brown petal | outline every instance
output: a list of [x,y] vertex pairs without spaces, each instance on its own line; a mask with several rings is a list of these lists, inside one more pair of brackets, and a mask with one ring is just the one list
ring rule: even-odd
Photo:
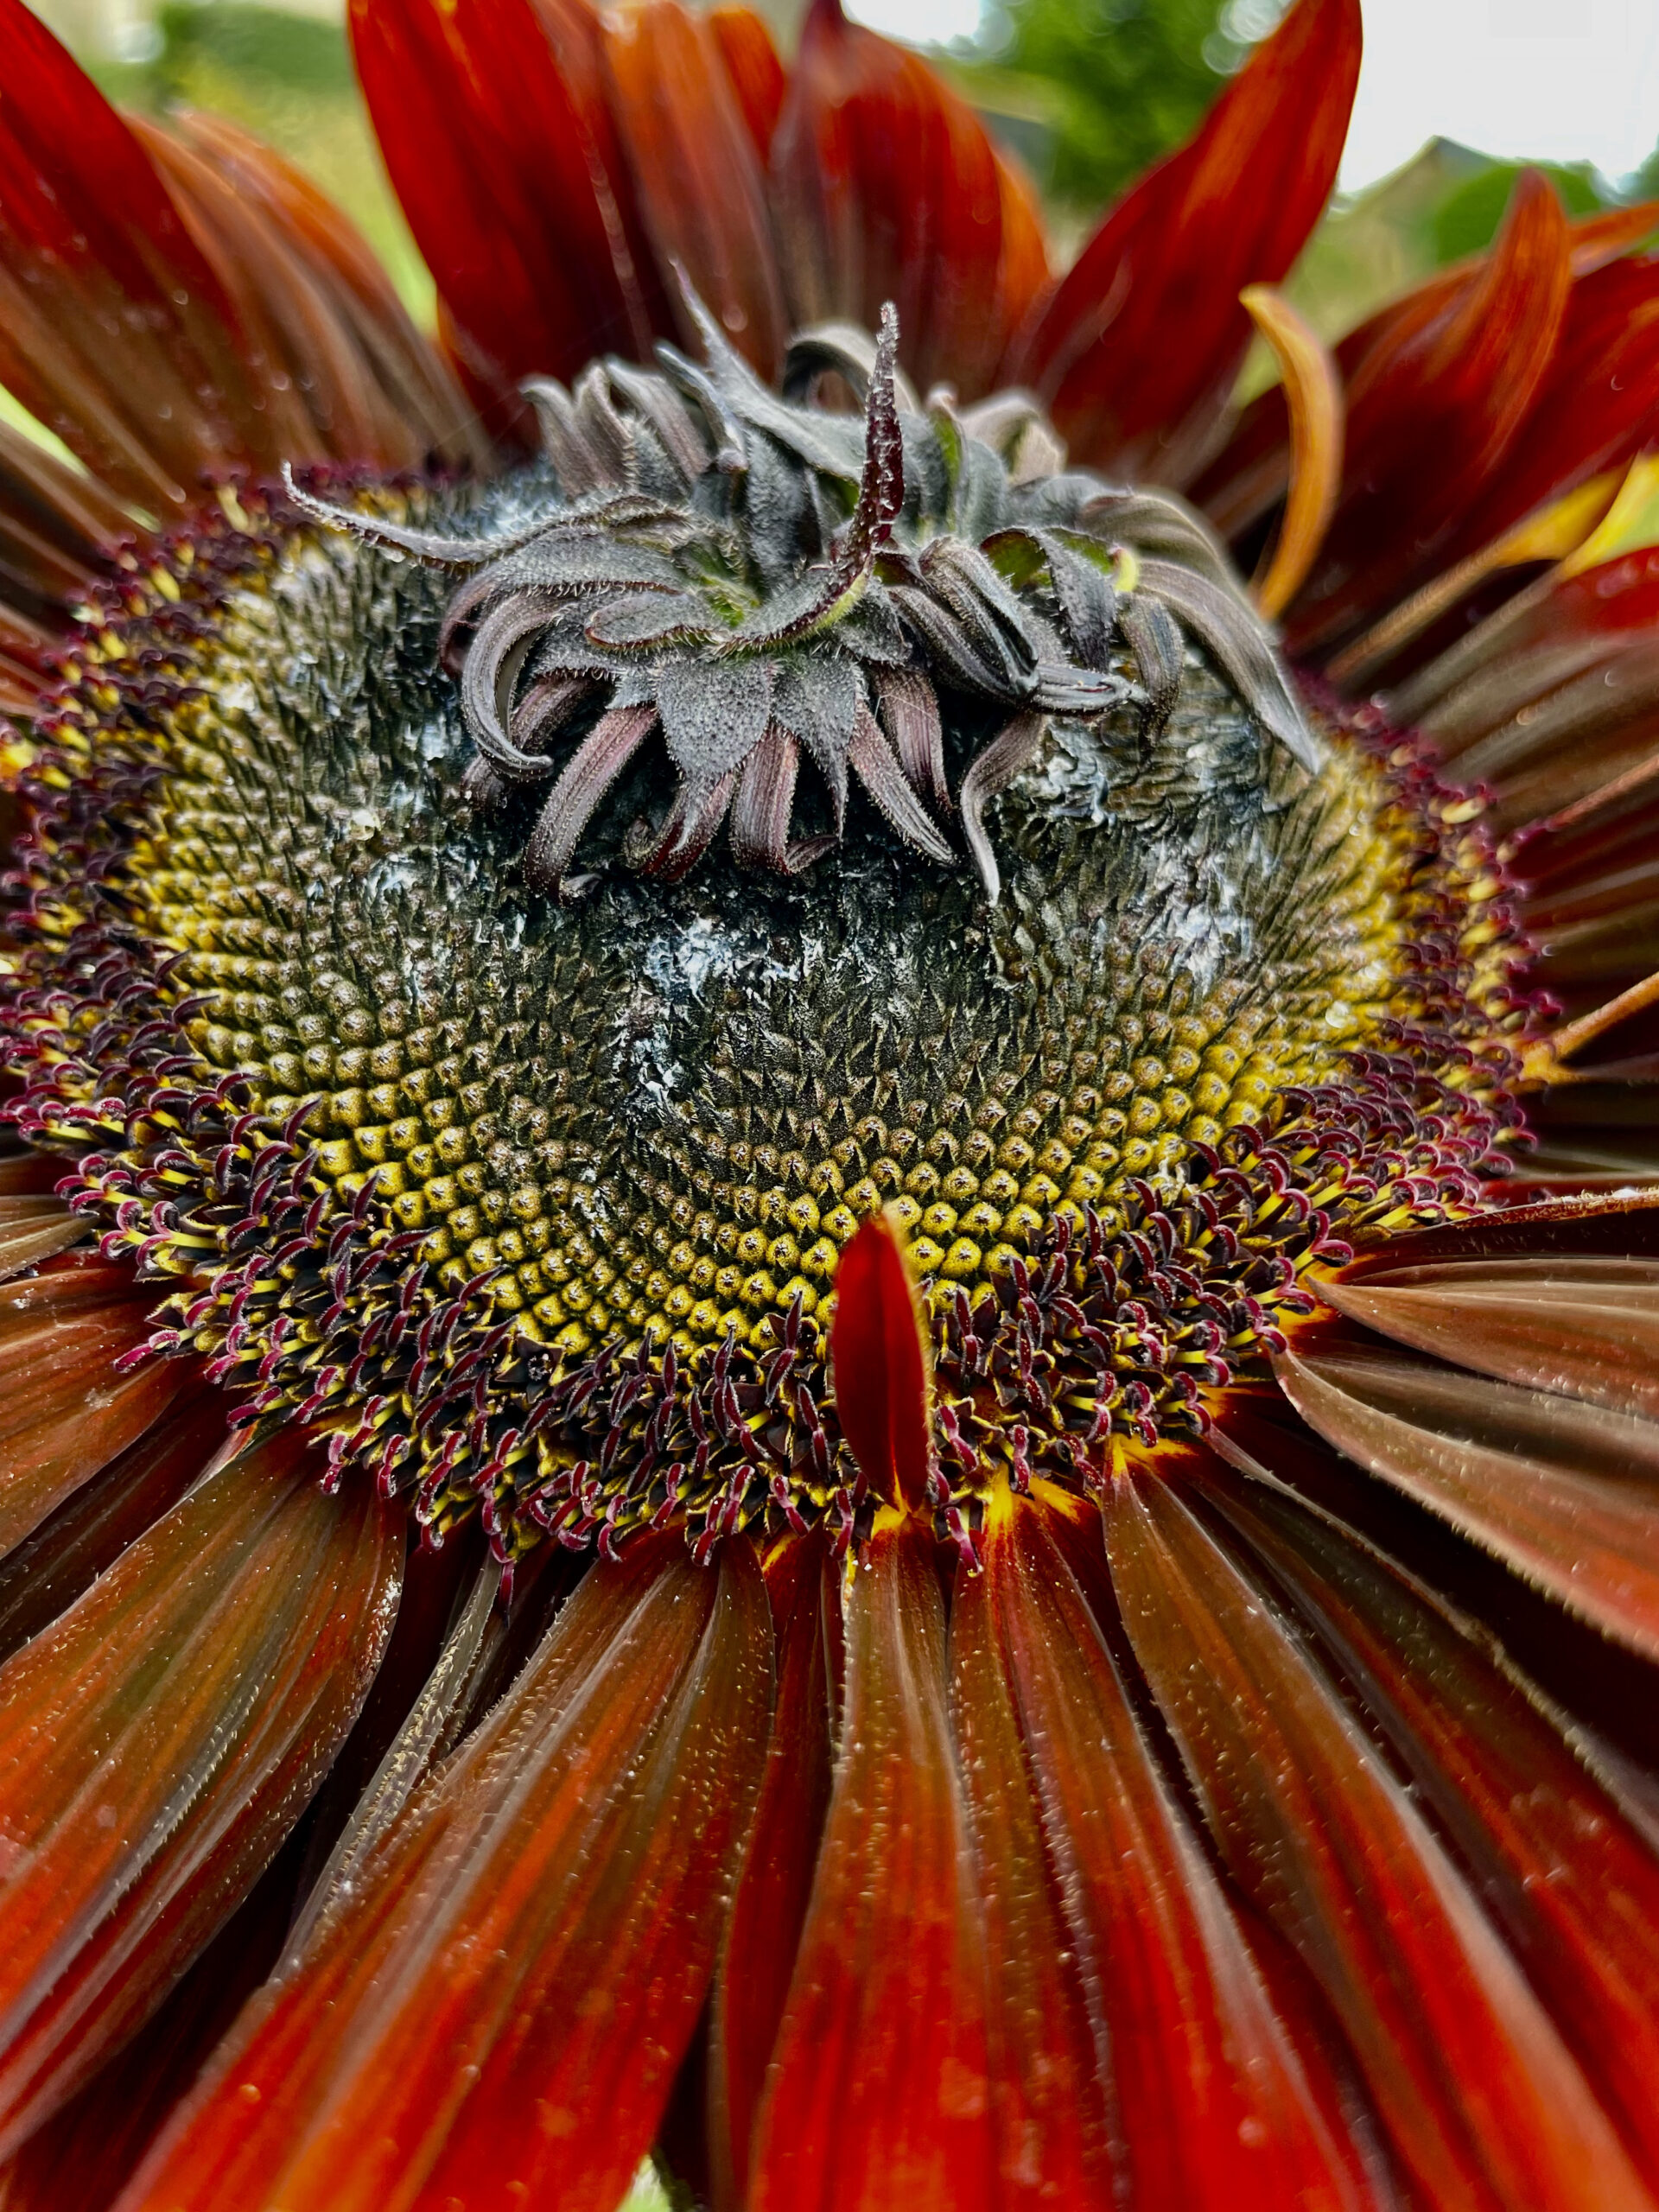
[[756,2133],[749,2204],[758,2212],[831,2212],[850,2204],[949,2205],[954,2212],[988,2212],[994,2200],[981,1948],[969,1857],[969,1834],[949,1713],[944,1615],[929,1529],[914,1522],[874,1535],[847,1593],[846,1692],[834,1787],[808,1915]]
[[1275,1370],[1287,1395],[1310,1425],[1352,1459],[1426,1505],[1529,1580],[1605,1632],[1652,1657],[1659,1656],[1659,1427],[1569,1399],[1500,1383],[1434,1364],[1343,1348],[1280,1357]]
[[612,2212],[649,2144],[706,1992],[760,1775],[772,1693],[766,1593],[747,1547],[728,1546],[715,1570],[697,1568],[673,1535],[635,1540],[620,1562],[591,1570],[511,1691],[395,1825],[349,1897],[252,2005],[122,2202],[124,2208],[327,2203],[335,2212],[462,2201],[506,2206],[556,2196],[562,2212]]
[[1620,1411],[1659,1419],[1659,1262],[1636,1259],[1539,1257],[1453,1262],[1370,1272],[1360,1281],[1322,1283],[1319,1294],[1338,1311],[1389,1338],[1504,1381],[1572,1395]]
[[402,1517],[365,1484],[326,1497],[315,1465],[284,1439],[224,1465],[133,1544],[75,1604],[0,1669],[0,2145],[10,2150],[138,2026],[258,1877],[310,1796],[353,1720],[391,1629],[404,1555]]
[[22,0],[0,0],[0,35],[7,60],[0,96],[0,380],[116,492],[165,513],[197,497],[202,471],[244,460],[257,440],[259,390],[233,352],[234,311],[133,134]]
[[[761,173],[747,119],[723,60],[722,43],[704,15],[690,12],[678,0],[633,0],[633,4],[601,16],[608,92],[617,130],[634,179],[641,217],[663,273],[680,268],[740,352],[766,377],[777,372],[788,330]],[[679,319],[683,335],[695,338],[695,325],[683,308]]]
[[1049,279],[1030,189],[997,152],[979,118],[916,55],[846,20],[837,0],[813,0],[772,149],[781,256],[798,326],[842,318],[873,330],[886,302],[898,308],[905,365],[919,388],[944,380],[966,401],[990,388],[1007,346]]
[[1603,2113],[1520,1973],[1411,1801],[1338,1698],[1279,1605],[1243,1573],[1164,1479],[1137,1475],[1116,1482],[1106,1503],[1107,1543],[1126,1630],[1172,1732],[1230,1873],[1294,1946],[1321,1986],[1358,2059],[1369,2092],[1414,2187],[1429,2202],[1502,2205],[1511,2212],[1566,2212],[1592,2203],[1635,2211],[1649,2202]]

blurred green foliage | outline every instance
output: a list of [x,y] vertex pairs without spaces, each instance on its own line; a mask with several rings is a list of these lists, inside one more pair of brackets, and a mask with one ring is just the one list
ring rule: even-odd
[[[1436,260],[1446,264],[1482,250],[1495,238],[1514,185],[1524,165],[1515,162],[1491,162],[1447,196],[1433,212],[1433,240]],[[1535,164],[1552,182],[1569,215],[1588,214],[1608,203],[1608,197],[1588,164],[1568,166]]]
[[1269,28],[1279,10],[1259,0],[1237,0],[1224,10],[1220,0],[1002,0],[989,9],[973,47],[959,52],[961,81],[976,102],[1004,121],[1049,196],[1075,209],[1097,207],[1193,130],[1255,36]]

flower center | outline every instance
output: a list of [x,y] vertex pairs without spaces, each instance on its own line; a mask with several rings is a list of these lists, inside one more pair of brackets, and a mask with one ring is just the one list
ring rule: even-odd
[[[1110,1441],[1202,1425],[1215,1392],[1255,1370],[1306,1298],[1298,1279],[1354,1226],[1475,1204],[1506,1126],[1508,938],[1478,834],[1403,747],[1324,715],[1304,767],[1199,638],[1141,637],[1119,608],[1065,714],[1061,662],[1006,698],[969,682],[869,561],[937,715],[936,769],[914,751],[843,611],[813,652],[850,656],[856,702],[899,770],[842,781],[810,696],[790,727],[773,710],[804,645],[766,644],[767,721],[718,776],[674,741],[668,694],[708,684],[709,744],[729,738],[725,658],[701,634],[614,650],[537,738],[561,774],[618,713],[651,707],[671,742],[616,760],[576,825],[544,834],[548,777],[493,773],[524,691],[582,671],[492,665],[482,690],[440,673],[441,645],[537,590],[535,641],[620,631],[619,595],[513,576],[453,603],[453,577],[363,533],[301,525],[250,499],[92,622],[36,768],[31,923],[7,1025],[34,1083],[18,1113],[30,1135],[79,1152],[82,1192],[148,1273],[178,1282],[156,1341],[252,1389],[249,1419],[303,1418],[412,1501],[434,1535],[480,1504],[505,1549],[550,1530],[574,1545],[679,1515],[699,1534],[829,1516],[854,1534],[867,1511],[823,1360],[838,1255],[861,1219],[885,1205],[901,1225],[934,1322],[940,1525],[969,1543],[989,1486],[1086,1480]],[[564,509],[540,465],[469,495],[359,494],[378,537],[501,539]],[[820,764],[754,837],[734,798],[768,728]],[[1013,713],[1032,723],[980,811],[990,882],[965,865],[962,793]],[[1063,590],[1025,545],[1022,620],[1064,632]],[[594,538],[612,578],[631,524]],[[898,779],[940,850],[891,801]]]

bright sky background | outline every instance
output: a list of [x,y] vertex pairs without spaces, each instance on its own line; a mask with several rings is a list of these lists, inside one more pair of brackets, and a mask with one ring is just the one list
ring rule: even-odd
[[[1590,162],[1613,181],[1634,169],[1659,143],[1659,0],[1367,0],[1365,59],[1340,183],[1351,192],[1393,170],[1430,137],[1443,136],[1491,155]],[[980,0],[850,0],[849,11],[874,27],[919,43],[971,35],[980,19]]]

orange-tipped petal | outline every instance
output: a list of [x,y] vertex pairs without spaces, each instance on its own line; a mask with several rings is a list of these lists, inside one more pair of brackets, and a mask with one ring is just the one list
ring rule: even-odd
[[1279,1358],[1275,1370],[1288,1398],[1315,1430],[1373,1473],[1395,1484],[1598,1628],[1652,1658],[1659,1656],[1659,1426],[1566,1397],[1498,1382],[1433,1363],[1337,1344]]
[[996,150],[979,118],[914,54],[844,19],[838,0],[814,0],[772,147],[782,259],[798,323],[842,318],[874,330],[887,301],[898,308],[903,365],[920,390],[945,380],[967,401],[990,388],[1007,345],[1048,283],[1048,270],[1030,191]]
[[1299,253],[1333,188],[1358,73],[1362,33],[1357,0],[1300,0],[1220,98],[1193,140],[1140,181],[1103,220],[1016,352],[1012,378],[1039,389],[1076,458],[1093,467],[1179,488],[1200,464],[1249,340],[1250,323],[1238,296],[1247,284],[1279,283]]
[[[763,177],[747,118],[728,71],[721,42],[708,18],[673,0],[632,0],[601,17],[608,90],[617,130],[632,174],[640,213],[661,270],[681,270],[736,346],[766,376],[776,372],[786,335],[786,313],[773,248]],[[682,309],[680,327],[690,338],[696,326]]]
[[22,0],[0,0],[0,38],[7,60],[0,90],[0,379],[116,491],[164,512],[195,497],[203,469],[235,463],[257,449],[264,388],[237,357],[233,308],[136,137]]
[[671,327],[665,300],[645,246],[604,95],[598,21],[576,0],[353,0],[348,16],[356,65],[392,181],[435,279],[467,368],[484,385],[502,394],[534,372],[569,378],[589,359],[607,351],[645,358],[654,334]]
[[1270,286],[1248,286],[1241,297],[1259,332],[1271,346],[1281,372],[1289,413],[1291,452],[1288,492],[1270,557],[1251,589],[1264,618],[1276,620],[1294,597],[1315,561],[1337,503],[1342,472],[1344,408],[1341,386],[1332,355],[1305,320]]
[[925,1509],[931,1466],[929,1352],[917,1299],[896,1234],[885,1215],[865,1223],[843,1250],[836,1280],[836,1303],[830,1336],[831,1370],[841,1427],[870,1493],[887,1505]]
[[1105,1506],[1108,1547],[1125,1625],[1230,1874],[1302,1956],[1348,2037],[1372,2102],[1414,2190],[1429,2203],[1503,2206],[1523,2212],[1580,2212],[1584,2206],[1647,2212],[1651,2202],[1572,2057],[1458,1871],[1276,1601],[1241,1569],[1166,1480],[1139,1476],[1117,1482]]
[[771,1689],[771,1640],[765,1588],[747,1546],[728,1546],[715,1570],[696,1567],[673,1535],[636,1540],[617,1565],[599,1565],[584,1579],[524,1673],[432,1784],[408,1806],[354,1888],[245,2014],[193,2101],[121,2199],[124,2209],[326,2204],[334,2212],[462,2202],[491,2212],[556,2198],[562,2212],[612,2212],[652,2138],[707,1988],[764,1761]]
[[1435,314],[1421,300],[1350,376],[1343,495],[1321,556],[1288,628],[1292,646],[1304,652],[1326,644],[1384,609],[1420,578],[1515,438],[1546,381],[1565,317],[1571,286],[1570,233],[1554,188],[1540,173],[1526,170],[1517,182],[1502,232],[1476,283],[1459,289]]
[[766,1769],[743,1878],[734,1904],[713,1999],[709,2054],[709,2139],[716,2212],[739,2212],[747,2199],[753,2126],[785,2002],[809,1899],[830,1790],[835,1711],[839,1702],[840,1570],[821,1531],[788,1542],[767,1566],[768,1589],[779,1637],[777,1701]]
[[806,1923],[755,2137],[750,2197],[753,2212],[838,2212],[841,2207],[885,2204],[951,2207],[951,2212],[988,2212],[995,2202],[980,1938],[969,1861],[969,1838],[949,1710],[944,1612],[929,1529],[915,1522],[876,1533],[850,1577],[847,1597],[845,1698],[831,1802]]
[[[1284,391],[1275,385],[1246,407],[1225,446],[1193,486],[1192,494],[1225,537],[1236,537],[1261,518],[1285,493],[1289,461],[1287,414]],[[1368,361],[1387,359],[1405,338],[1440,319],[1454,315],[1483,281],[1491,254],[1484,254],[1438,272],[1405,296],[1389,302],[1343,338],[1334,352],[1344,390],[1360,378]],[[1615,210],[1568,225],[1568,261],[1575,288],[1648,235],[1654,227],[1653,210]],[[1514,473],[1525,477],[1529,440],[1519,439],[1510,463],[1489,489],[1500,500]],[[1546,392],[1562,372],[1575,310],[1571,305]],[[1589,409],[1575,427],[1580,434],[1594,435],[1599,410]]]
[[61,1618],[11,1657],[0,1676],[0,2148],[9,2152],[135,2031],[256,1880],[303,1808],[354,1719],[392,1626],[404,1550],[401,1516],[363,1484],[334,1499],[319,1489],[316,1464],[283,1440],[224,1465],[135,1544]]
[[1474,1871],[1486,1900],[1576,2056],[1613,2116],[1649,2188],[1659,2185],[1659,2109],[1651,2091],[1659,2070],[1659,1859],[1622,1805],[1566,1740],[1535,1693],[1406,1576],[1327,1522],[1267,1485],[1223,1480],[1211,1493],[1220,1497],[1230,1522],[1319,1631],[1389,1735],[1420,1790]]
[[[1357,2207],[1374,2201],[1362,2175],[1349,2168],[1201,1848],[1171,1798],[1067,1555],[1040,1509],[1020,1503],[987,1528],[983,1576],[959,1573],[950,1627],[964,1770],[973,1807],[991,1974],[991,2072],[1004,2202],[1123,2202],[1224,2209]],[[1090,1532],[1096,1581],[1104,1580],[1097,1530]]]

